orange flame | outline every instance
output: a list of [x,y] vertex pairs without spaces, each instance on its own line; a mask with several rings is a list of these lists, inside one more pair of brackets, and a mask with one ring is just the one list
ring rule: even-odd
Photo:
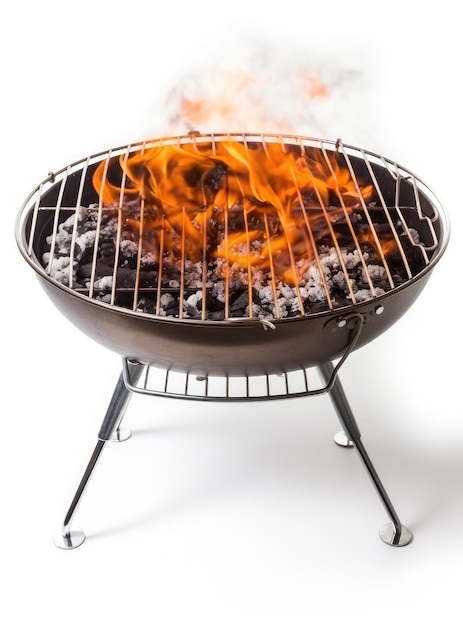
[[93,183],[104,204],[118,203],[122,195],[124,201],[140,200],[145,208],[143,230],[145,248],[194,262],[225,258],[224,272],[270,270],[276,277],[290,285],[298,284],[302,273],[312,261],[315,253],[312,226],[315,221],[325,220],[324,233],[329,229],[329,222],[348,217],[354,207],[371,197],[374,188],[368,184],[359,191],[347,167],[340,166],[337,154],[285,146],[279,143],[248,143],[231,140],[216,143],[193,141],[180,145],[162,145],[132,154],[126,159],[120,156],[119,165],[126,175],[126,183],[123,189],[109,180],[104,162],[99,165],[93,176]]

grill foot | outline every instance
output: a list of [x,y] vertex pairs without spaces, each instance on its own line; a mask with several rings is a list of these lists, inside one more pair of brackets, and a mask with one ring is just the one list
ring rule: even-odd
[[413,539],[413,535],[409,528],[405,526],[401,525],[400,533],[397,533],[396,529],[393,523],[389,522],[381,527],[379,533],[382,540],[389,545],[396,547],[400,547],[408,545]]
[[55,545],[59,548],[67,550],[73,549],[79,547],[85,540],[86,536],[84,532],[80,530],[73,530],[67,533],[63,534],[62,530],[58,530],[55,534],[53,538]]
[[122,442],[126,441],[131,438],[132,434],[130,430],[117,428],[117,429],[113,431],[113,432],[108,440],[108,441],[113,442]]
[[353,442],[351,441],[344,431],[339,431],[339,432],[335,434],[334,439],[335,443],[338,445],[342,447],[351,448],[354,446]]

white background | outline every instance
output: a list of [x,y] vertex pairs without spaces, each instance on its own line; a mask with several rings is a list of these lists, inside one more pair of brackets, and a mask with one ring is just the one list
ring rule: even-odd
[[[461,406],[462,302],[460,239],[462,230],[461,174],[462,166],[461,31],[456,2],[339,2],[210,2],[82,1],[71,3],[45,1],[9,3],[2,11],[1,78],[2,307],[2,373],[0,567],[2,575],[0,621],[11,626],[30,624],[159,624],[163,626],[354,624],[420,624],[425,618],[445,624],[462,624],[461,579],[463,556],[463,411]],[[412,545],[394,549],[380,542],[377,531],[388,518],[355,451],[342,450],[331,441],[339,427],[327,397],[235,407],[134,396],[124,421],[134,435],[126,444],[108,444],[76,516],[76,526],[84,528],[88,538],[78,550],[60,551],[52,542],[92,450],[120,368],[120,359],[75,330],[51,305],[16,248],[13,223],[25,196],[51,171],[96,151],[152,136],[165,125],[164,99],[186,71],[239,58],[261,47],[283,63],[289,76],[299,65],[317,68],[342,82],[341,97],[322,119],[324,136],[373,150],[398,161],[428,182],[451,215],[452,241],[421,297],[392,329],[350,357],[341,376],[368,450],[402,520],[415,532]]]

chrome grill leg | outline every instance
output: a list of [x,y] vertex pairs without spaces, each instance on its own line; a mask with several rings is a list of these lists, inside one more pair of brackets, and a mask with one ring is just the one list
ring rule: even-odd
[[[71,530],[71,525],[86,488],[107,441],[125,441],[130,435],[119,429],[132,394],[127,388],[124,382],[123,374],[121,373],[118,380],[98,435],[98,440],[78,487],[65,518],[61,529],[54,534],[54,541],[56,546],[63,549],[72,549],[81,545],[86,537],[82,530]],[[135,362],[129,362],[128,365],[133,379],[137,380],[143,370],[143,366]]]
[[[393,546],[403,546],[409,544],[413,538],[412,532],[405,526],[401,522],[377,473],[371,461],[361,440],[361,434],[345,394],[339,378],[337,378],[334,384],[329,392],[330,398],[335,409],[345,434],[345,441],[351,442],[357,450],[366,469],[370,476],[387,512],[388,512],[391,521],[380,528],[380,538],[386,543]],[[318,367],[319,371],[325,382],[329,380],[334,369],[332,363],[327,363]]]

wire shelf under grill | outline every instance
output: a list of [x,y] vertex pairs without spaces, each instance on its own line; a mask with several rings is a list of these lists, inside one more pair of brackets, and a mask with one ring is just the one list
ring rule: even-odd
[[331,380],[326,383],[321,378],[316,367],[300,369],[288,372],[258,376],[197,376],[193,374],[167,370],[150,365],[135,363],[138,370],[135,377],[131,368],[134,362],[124,358],[122,371],[125,385],[130,391],[151,396],[157,396],[181,399],[217,402],[263,401],[303,397],[313,395],[319,395],[329,391],[336,376],[342,360],[334,367]]

